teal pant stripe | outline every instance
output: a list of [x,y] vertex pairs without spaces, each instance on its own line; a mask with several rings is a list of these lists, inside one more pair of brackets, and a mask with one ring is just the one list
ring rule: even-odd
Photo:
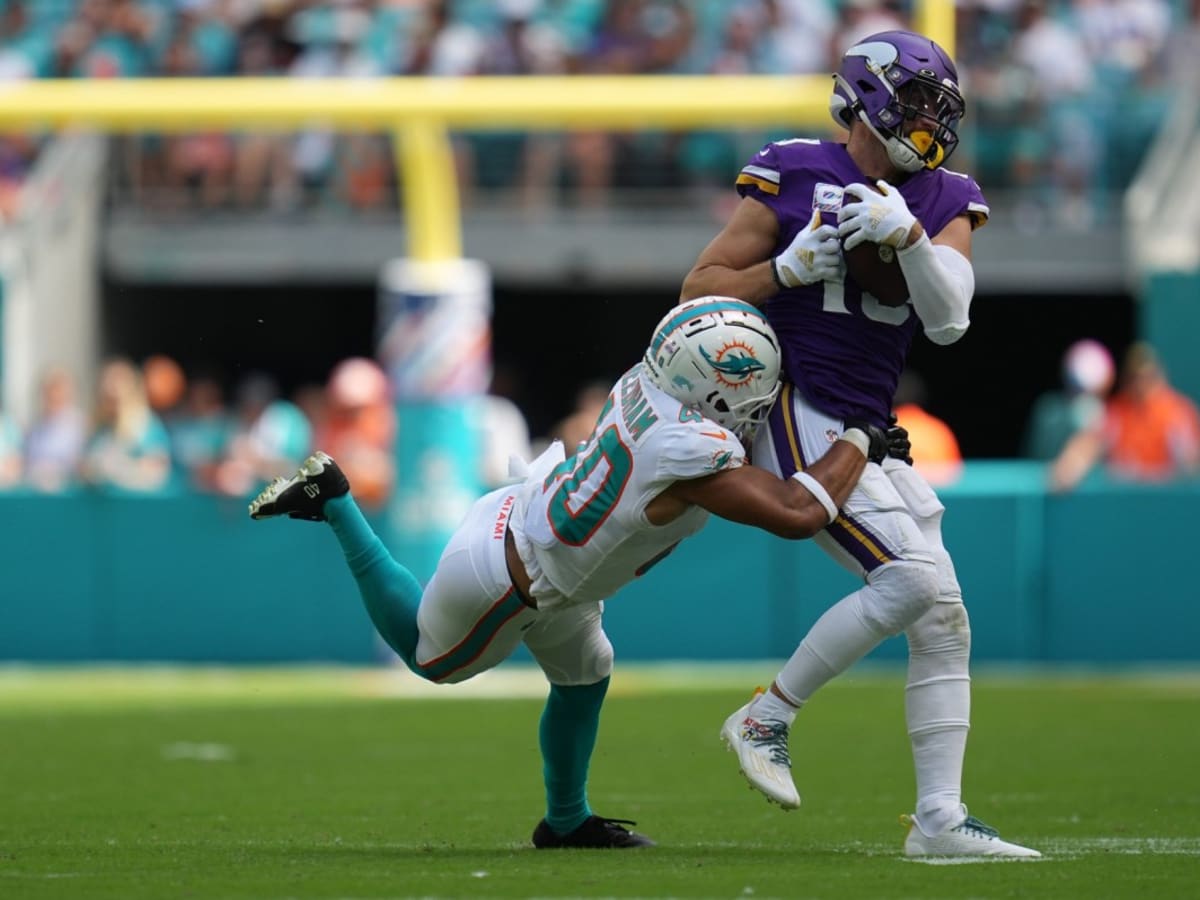
[[417,662],[416,667],[420,675],[431,681],[439,681],[476,660],[484,651],[503,626],[522,610],[526,608],[517,595],[514,589],[510,588],[478,621],[462,641],[441,656],[424,663]]

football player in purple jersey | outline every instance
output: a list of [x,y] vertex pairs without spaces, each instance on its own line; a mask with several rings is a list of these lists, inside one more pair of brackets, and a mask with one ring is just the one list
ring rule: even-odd
[[[911,342],[918,329],[937,344],[951,344],[966,332],[975,282],[970,260],[972,231],[986,222],[989,210],[976,182],[942,166],[955,150],[964,104],[954,63],[941,47],[923,35],[891,30],[867,37],[847,50],[834,77],[830,114],[850,132],[846,143],[793,138],[768,144],[742,169],[735,184],[742,198],[727,225],[702,252],[682,285],[683,299],[716,293],[740,297],[764,308],[783,345],[785,387],[753,446],[753,462],[786,478],[819,460],[843,429],[858,421],[884,427]],[[767,691],[730,716],[722,730],[750,783],[784,808],[796,808],[801,800],[791,777],[787,735],[798,710],[817,690],[890,636],[904,632],[909,646],[906,713],[916,772],[917,798],[904,848],[908,856],[1040,856],[1037,851],[1001,840],[994,829],[968,814],[961,798],[961,776],[970,715],[969,624],[955,570],[941,538],[942,505],[929,485],[909,466],[892,459],[868,467],[837,519],[816,539],[837,561],[864,579],[863,587],[838,601],[817,620]],[[842,253],[865,241],[877,245],[882,259],[894,254],[911,296],[900,306],[887,305],[863,290],[847,272]]]

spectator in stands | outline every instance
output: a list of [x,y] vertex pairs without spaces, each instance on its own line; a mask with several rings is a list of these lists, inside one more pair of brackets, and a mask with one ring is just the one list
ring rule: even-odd
[[[185,205],[210,210],[221,208],[228,202],[232,188],[234,165],[234,143],[229,133],[210,131],[167,135],[163,140],[163,161],[166,198],[171,205]],[[203,59],[189,27],[178,29],[166,49],[160,65],[162,76],[193,79],[206,74]]]
[[142,374],[150,407],[170,432],[174,419],[178,418],[187,390],[187,378],[182,367],[176,360],[164,354],[153,354],[144,360],[142,366]]
[[[660,2],[656,0],[614,0],[605,7],[604,16],[580,62],[581,70],[590,74],[610,75],[665,74],[679,71],[685,61],[695,33],[695,17],[692,8],[681,2]],[[598,131],[570,133],[566,145],[566,158],[578,203],[586,207],[607,206],[619,160],[632,159],[631,170],[640,169],[645,162],[646,147],[637,140],[637,135]]]
[[1153,349],[1145,343],[1137,343],[1130,348],[1122,363],[1119,392],[1108,402],[1102,421],[1073,435],[1050,469],[1050,482],[1052,490],[1065,491],[1075,487],[1097,462],[1104,461],[1110,475],[1119,479],[1139,481],[1162,481],[1195,473],[1200,466],[1200,412],[1193,401],[1172,389]]
[[933,485],[941,486],[953,483],[961,475],[963,459],[957,439],[953,431],[946,422],[927,411],[928,392],[925,380],[914,370],[906,369],[900,377],[894,399],[894,413],[900,426],[908,430],[912,446],[911,455],[914,467]]
[[312,442],[312,427],[298,406],[280,396],[278,385],[267,375],[256,373],[247,377],[238,388],[236,407],[236,421],[228,446],[226,456],[217,467],[214,482],[218,491],[231,496],[243,496],[249,493],[258,481],[270,477],[282,467],[296,466],[310,450]]
[[[298,203],[298,181],[291,154],[292,139],[288,136],[269,132],[248,131],[237,136],[235,143],[233,169],[233,197],[235,205],[241,209],[269,208],[286,212]],[[285,73],[291,62],[292,46],[275,33],[275,26],[268,20],[257,20],[239,35],[237,74],[248,77],[278,77]]]
[[763,0],[762,4],[767,20],[761,35],[767,45],[769,58],[784,72],[795,74],[825,73],[836,67],[829,55],[835,24],[833,5],[826,0]]
[[[472,165],[479,187],[510,186],[513,174],[520,192],[522,206],[527,209],[543,208],[549,205],[552,188],[557,186],[563,149],[561,135],[517,132],[490,132],[471,136],[469,140]],[[480,74],[503,76],[562,75],[567,70],[569,49],[566,37],[554,23],[538,18],[544,12],[542,0],[497,0],[496,11],[500,18],[499,28],[485,39],[479,65]]]
[[118,358],[105,363],[100,374],[95,415],[96,423],[80,467],[83,482],[95,487],[113,487],[129,491],[154,492],[166,486],[172,473],[168,434],[162,423],[150,408],[141,373],[128,359]]
[[5,410],[0,409],[0,490],[5,490],[13,487],[20,483],[23,469],[22,454],[22,438],[19,426]]
[[39,146],[37,141],[29,135],[11,134],[0,136],[0,217],[6,220],[19,214],[22,188],[31,168]]
[[[370,26],[370,18],[365,10],[346,5],[330,10],[308,9],[291,20],[292,38],[304,48],[290,66],[288,73],[292,78],[366,78],[386,73],[386,62],[377,58],[363,47],[363,40]],[[335,181],[343,141],[338,133],[328,129],[313,128],[300,134],[292,147],[291,164],[298,176],[304,202],[311,205],[321,200],[327,187]],[[377,154],[372,161],[378,163]]]
[[213,375],[197,374],[188,381],[186,397],[170,428],[174,456],[188,484],[203,491],[217,491],[217,470],[227,451],[233,426],[224,403],[224,393],[220,382]]
[[150,43],[154,35],[154,18],[148,9],[143,8],[134,0],[82,0],[75,18],[66,24],[59,35],[59,74],[68,77],[100,78],[137,77],[152,72],[153,56]]
[[1083,339],[1072,344],[1063,356],[1061,369],[1062,389],[1046,392],[1037,398],[1027,425],[1023,443],[1023,455],[1032,459],[1047,461],[1057,458],[1072,435],[1099,426],[1104,414],[1104,405],[1115,378],[1115,365],[1111,355],[1104,345],[1092,339]]
[[339,463],[348,475],[355,479],[356,493],[366,506],[379,507],[392,493],[396,476],[394,458],[396,420],[387,377],[382,368],[373,360],[355,357],[341,361],[332,371],[327,383],[325,420],[314,444],[337,449]]
[[[1013,180],[1024,189],[1025,205],[1019,212],[1019,222],[1032,229],[1048,218],[1052,224],[1077,228],[1088,228],[1094,220],[1093,191],[1103,162],[1101,154],[1103,146],[1095,105],[1089,101],[1096,83],[1094,64],[1073,23],[1053,16],[1045,0],[1024,0],[1017,14],[1017,31],[1011,53],[1013,61],[1028,73],[1029,98],[1025,116],[1027,139],[1017,146],[1011,173]],[[1048,202],[1037,199],[1043,194]]]
[[76,402],[76,390],[74,378],[66,368],[56,366],[49,369],[42,375],[38,393],[38,409],[26,436],[24,449],[26,481],[35,491],[58,492],[64,490],[71,482],[79,468],[87,439],[88,424],[86,415]]
[[858,43],[866,36],[892,30],[903,29],[908,27],[897,0],[843,0],[838,9],[838,19],[832,34],[832,41],[827,60],[840,60],[847,49]]

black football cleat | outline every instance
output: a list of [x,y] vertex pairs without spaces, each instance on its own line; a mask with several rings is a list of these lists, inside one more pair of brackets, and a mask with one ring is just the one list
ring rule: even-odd
[[538,824],[532,836],[532,842],[535,848],[541,849],[564,848],[616,849],[624,849],[656,846],[655,842],[642,834],[626,829],[622,825],[636,825],[634,821],[606,818],[592,814],[578,828],[566,835],[561,835],[553,831],[544,819]]
[[350,486],[347,479],[333,459],[323,451],[318,451],[305,460],[295,475],[289,479],[280,477],[272,481],[249,505],[249,514],[252,519],[259,520],[285,515],[291,518],[312,521],[324,521],[323,505],[327,500],[347,494]]

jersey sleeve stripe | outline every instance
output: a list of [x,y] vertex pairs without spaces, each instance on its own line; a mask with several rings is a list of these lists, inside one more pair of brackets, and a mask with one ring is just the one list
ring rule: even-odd
[[990,210],[988,206],[978,203],[968,203],[967,212],[971,220],[972,228],[978,228],[984,225],[989,220],[990,214]]
[[736,185],[752,185],[757,187],[765,193],[772,195],[778,195],[779,191],[779,185],[753,175],[747,174],[743,172],[736,178]]
[[779,172],[773,169],[751,164],[743,167],[741,173],[749,176],[753,176],[758,178],[778,185],[780,181],[780,176]]

